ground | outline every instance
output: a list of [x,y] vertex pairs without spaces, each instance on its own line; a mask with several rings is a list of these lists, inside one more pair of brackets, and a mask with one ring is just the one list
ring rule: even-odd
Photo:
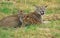
[[[54,17],[53,19],[54,15],[52,18],[53,20],[50,20],[46,23],[38,25],[40,24],[33,25],[35,24],[25,27],[26,28],[6,28],[0,27],[0,38],[60,38],[60,20],[54,20]],[[26,0],[26,3],[25,0],[11,0],[9,1],[5,0],[1,0],[0,3],[0,19],[1,19],[7,16],[12,15],[17,13],[19,9],[25,10],[24,11],[25,13],[29,13],[29,12],[34,10],[34,5],[33,7],[34,4],[39,5],[48,5],[48,7],[46,11],[45,15],[49,15],[49,16],[53,14],[60,14],[60,0],[32,0],[34,1],[30,0]],[[52,17],[48,18],[49,19]],[[44,20],[46,20],[45,18]],[[58,17],[59,17],[59,16],[58,15]]]

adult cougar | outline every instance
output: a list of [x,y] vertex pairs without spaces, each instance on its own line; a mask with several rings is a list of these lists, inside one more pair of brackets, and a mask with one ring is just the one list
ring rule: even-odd
[[47,6],[35,6],[35,11],[28,14],[23,14],[19,16],[23,18],[20,18],[20,20],[22,23],[22,25],[23,27],[28,24],[38,24],[43,23],[42,16],[43,15],[44,15],[45,10]]

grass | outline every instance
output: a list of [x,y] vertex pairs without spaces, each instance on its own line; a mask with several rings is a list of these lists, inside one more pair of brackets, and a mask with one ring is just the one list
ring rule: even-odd
[[37,25],[31,25],[24,28],[16,28],[18,29],[14,28],[2,28],[1,26],[0,31],[0,37],[3,38],[59,38],[60,36],[60,20],[55,20],[57,21],[49,21],[51,22],[47,24]]
[[[60,20],[54,20],[56,21],[52,20],[50,21],[49,22],[49,23],[39,25],[39,24],[34,25],[34,24],[26,27],[24,28],[16,28],[18,29],[14,28],[6,28],[0,27],[0,38],[60,38]],[[35,5],[48,5],[47,12],[46,10],[46,15],[53,14],[60,13],[60,9],[59,5],[60,7],[59,3],[60,5],[60,0],[52,0],[54,1],[50,0],[42,0],[44,1],[40,0],[41,1],[37,0],[32,0],[34,1],[30,0],[26,0],[26,3],[25,0],[15,0],[17,1],[10,0],[10,2],[5,0],[5,1],[0,2],[0,19],[7,15],[14,14],[16,14],[20,8],[21,9],[24,10],[25,13],[29,13],[30,11],[34,10],[33,6],[34,7],[33,5],[37,4]],[[22,1],[22,2],[21,3],[21,1]]]

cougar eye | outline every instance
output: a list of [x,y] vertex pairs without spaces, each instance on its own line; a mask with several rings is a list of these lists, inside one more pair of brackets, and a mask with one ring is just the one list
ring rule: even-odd
[[43,13],[45,12],[43,11],[42,11]]

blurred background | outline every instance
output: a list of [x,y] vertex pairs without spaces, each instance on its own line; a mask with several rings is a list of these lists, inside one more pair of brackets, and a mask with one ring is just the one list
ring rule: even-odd
[[3,30],[5,29],[0,27],[0,38],[60,38],[60,0],[0,0],[0,19],[1,19],[7,16],[17,14],[18,10],[24,10],[25,13],[29,13],[34,11],[34,9],[35,9],[33,5],[41,6],[42,5],[48,5],[46,12],[43,18],[43,20],[49,20],[45,23],[47,24],[37,25],[31,25],[25,28],[19,28],[17,29],[13,28],[9,28],[5,30]]
[[46,14],[59,13],[60,11],[60,1],[58,0],[0,0],[0,18],[1,18],[8,15],[15,14],[19,11],[16,10],[21,10],[19,9],[24,10],[25,13],[29,13],[29,12],[34,10],[34,6],[32,5],[38,5],[36,6],[43,5],[48,5],[48,7],[46,11]]

